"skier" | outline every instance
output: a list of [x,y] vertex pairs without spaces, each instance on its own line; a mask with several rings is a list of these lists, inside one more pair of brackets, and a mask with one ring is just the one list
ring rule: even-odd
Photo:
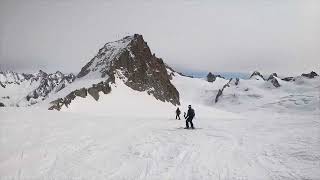
[[183,129],[189,129],[189,122],[190,124],[192,129],[194,129],[193,123],[192,121],[195,115],[194,109],[191,108],[191,104],[190,106],[189,104],[188,109],[187,115],[185,112],[184,115],[184,116],[186,120],[186,127]]
[[178,117],[180,121],[181,120],[180,117],[181,112],[179,108],[179,106],[176,111],[176,120]]

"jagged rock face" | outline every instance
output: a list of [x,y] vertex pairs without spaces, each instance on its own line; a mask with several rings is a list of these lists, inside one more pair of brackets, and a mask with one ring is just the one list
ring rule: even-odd
[[109,82],[101,82],[97,84],[93,84],[92,87],[88,88],[83,88],[75,90],[69,93],[66,97],[57,99],[57,100],[50,102],[51,106],[50,104],[49,110],[54,110],[54,109],[59,111],[62,107],[63,106],[64,106],[68,107],[71,103],[76,97],[86,98],[89,93],[95,100],[98,100],[99,98],[99,92],[104,92],[102,93],[107,94],[111,92],[111,88],[109,84]]
[[104,78],[108,79],[112,82],[115,82],[115,74],[121,77],[125,84],[131,88],[138,91],[145,91],[149,94],[151,94],[158,100],[170,102],[175,105],[180,104],[179,98],[179,94],[175,87],[170,83],[170,77],[167,73],[166,66],[162,59],[158,58],[153,54],[151,52],[147,44],[141,35],[136,34],[133,36],[129,36],[115,42],[107,43],[91,61],[83,67],[77,76],[79,78],[87,77]]
[[[264,78],[261,74],[260,72],[256,71],[254,72],[253,73],[250,77],[251,78],[255,77],[256,76],[261,77],[264,81]],[[257,79],[257,78],[256,77],[256,79]]]
[[69,74],[65,75],[62,73],[58,71],[56,73],[48,74],[40,70],[38,74],[36,76],[31,78],[31,80],[40,80],[40,84],[34,91],[27,95],[27,100],[29,100],[31,98],[36,99],[40,97],[41,97],[45,98],[49,93],[53,91],[57,92],[64,88],[66,85],[71,83],[75,80],[75,76],[73,74]]
[[313,71],[311,72],[306,74],[302,73],[304,74],[300,75],[308,78],[313,78],[319,75],[315,72]]
[[[49,74],[41,70],[39,72],[34,74],[18,73],[10,71],[2,72],[0,72],[0,88],[6,88],[6,87],[14,85],[16,89],[17,88],[21,88],[19,87],[21,83],[25,83],[23,87],[21,87],[22,89],[23,88],[27,86],[33,87],[30,91],[30,92],[25,94],[24,99],[32,104],[41,100],[45,99],[50,92],[57,92],[64,88],[66,85],[71,83],[75,80],[75,76],[72,74],[64,74],[58,71],[54,73]],[[36,101],[29,101],[33,98],[34,99],[40,99]]]
[[5,106],[1,101],[0,103],[0,107],[5,107]]

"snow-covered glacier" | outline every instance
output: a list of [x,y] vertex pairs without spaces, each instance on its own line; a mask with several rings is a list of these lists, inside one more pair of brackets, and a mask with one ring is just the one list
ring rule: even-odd
[[[189,77],[177,72],[154,56],[143,41],[136,44],[130,42],[134,36],[119,41],[107,43],[91,61],[84,67],[82,75],[77,77],[70,75],[70,81],[62,76],[51,75],[45,87],[51,87],[50,91],[40,91],[49,93],[32,99],[37,100],[32,106],[23,106],[21,99],[28,102],[25,97],[39,87],[41,81],[31,81],[32,77],[18,75],[13,73],[0,74],[0,80],[7,88],[0,87],[0,101],[5,102],[6,107],[0,107],[0,179],[160,179],[250,179],[254,180],[283,179],[320,179],[320,80],[319,76],[278,77],[273,75],[266,79],[256,71],[249,79],[227,79],[217,76],[213,82],[209,82],[205,79]],[[178,106],[185,113],[189,104],[195,109],[195,130],[184,130],[185,120],[175,120],[175,111]],[[54,100],[61,98],[63,103],[58,109],[48,110]],[[110,91],[106,93],[97,86],[101,82],[108,85]],[[98,98],[94,95],[88,95],[93,92],[98,94]],[[58,88],[60,83],[64,84],[62,89]],[[142,70],[136,63],[143,64]],[[65,101],[72,95],[72,101]],[[20,107],[15,106],[19,102]]]

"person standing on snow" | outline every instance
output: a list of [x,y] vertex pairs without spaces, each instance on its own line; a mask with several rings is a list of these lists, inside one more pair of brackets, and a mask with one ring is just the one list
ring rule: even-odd
[[180,116],[181,112],[179,108],[179,106],[176,111],[176,120],[178,117],[180,121]]
[[193,123],[192,121],[195,116],[194,108],[193,110],[191,107],[191,105],[188,106],[188,110],[187,114],[185,113],[184,112],[184,116],[186,120],[186,127],[183,129],[189,129],[189,122],[190,124],[192,129],[194,129]]

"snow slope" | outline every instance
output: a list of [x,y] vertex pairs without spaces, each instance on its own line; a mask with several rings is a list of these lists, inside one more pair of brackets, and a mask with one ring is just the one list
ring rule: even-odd
[[318,170],[320,162],[319,145],[319,128],[320,120],[312,116],[304,116],[272,114],[265,114],[261,117],[261,113],[235,116],[235,115],[212,110],[211,117],[197,118],[195,122],[196,130],[183,130],[184,122],[163,117],[163,114],[155,114],[151,117],[96,116],[92,114],[85,114],[50,111],[32,108],[26,109],[2,108],[0,124],[1,139],[0,144],[0,171],[1,179],[318,179],[320,175]]
[[[226,88],[222,97],[217,104],[213,103],[216,93],[227,81],[219,78],[213,84],[200,79],[186,77],[175,74],[172,81],[180,93],[181,108],[184,112],[189,103],[195,108],[196,116],[194,121],[196,130],[184,130],[185,121],[174,120],[175,106],[157,100],[145,92],[134,91],[117,78],[110,94],[102,95],[97,103],[91,96],[75,99],[69,108],[64,108],[60,111],[47,111],[44,103],[30,108],[0,108],[0,179],[254,179],[320,179],[320,115],[318,107],[310,110],[308,105],[299,106],[273,105],[265,107],[261,105],[277,102],[279,97],[290,95],[291,99],[298,100],[301,94],[310,95],[311,102],[317,103],[318,79],[311,80],[305,79],[287,84],[281,82],[281,87],[277,89],[273,88],[268,82],[252,80],[240,81],[240,85]],[[80,87],[81,83],[76,81],[59,93],[67,93],[69,88]],[[238,103],[234,103],[233,94],[237,91]],[[262,98],[257,98],[246,93],[262,96]],[[249,87],[249,91],[244,90]]]
[[277,79],[281,85],[278,89],[274,87],[271,82],[267,81],[250,79],[248,80],[240,80],[239,86],[232,85],[224,90],[223,94],[218,103],[212,106],[235,112],[248,111],[246,110],[254,111],[263,109],[263,111],[272,112],[287,113],[320,114],[320,78],[318,77],[311,79],[306,78],[302,77],[297,77],[295,81],[286,82],[278,78]]

